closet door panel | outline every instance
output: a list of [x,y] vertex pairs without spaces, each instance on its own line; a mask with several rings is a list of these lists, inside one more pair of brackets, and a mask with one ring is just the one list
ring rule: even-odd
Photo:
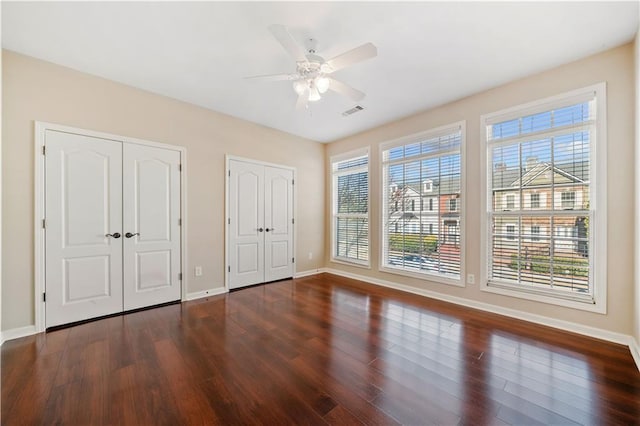
[[272,281],[292,277],[293,273],[293,170],[266,166],[265,171],[265,203],[264,208],[266,232],[265,237],[265,281]]
[[181,263],[180,243],[180,151],[133,144],[125,144],[123,156],[124,250],[124,309],[128,310],[178,300],[181,298],[180,267]]
[[230,163],[229,190],[229,216],[228,231],[229,247],[228,251],[229,281],[230,288],[236,288],[263,282],[264,276],[264,166],[233,160]]
[[62,132],[47,130],[45,136],[46,155],[45,160],[45,215],[47,223],[45,235],[46,328],[114,313],[122,311],[122,211],[122,142]]

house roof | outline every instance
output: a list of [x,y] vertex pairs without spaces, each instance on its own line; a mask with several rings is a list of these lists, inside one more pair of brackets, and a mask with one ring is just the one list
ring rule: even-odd
[[554,175],[553,183],[583,183],[589,180],[589,162],[585,161],[574,162],[552,165],[547,162],[540,162],[531,167],[523,169],[523,174],[520,175],[520,167],[507,167],[501,168],[499,164],[495,166],[493,172],[493,189],[511,189],[521,187],[532,187],[552,184],[551,175],[549,172],[553,167]]

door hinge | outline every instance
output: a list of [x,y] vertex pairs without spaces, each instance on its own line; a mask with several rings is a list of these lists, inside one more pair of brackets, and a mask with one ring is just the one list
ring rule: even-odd
[[295,220],[296,219],[292,218],[292,224],[295,224]]
[[229,178],[231,176],[231,172],[229,169],[228,174]]
[[292,185],[296,184],[295,183],[295,181],[293,178],[292,180]]
[[231,222],[230,218],[228,218],[228,224],[232,223]]
[[179,171],[182,171],[182,164],[179,164]]
[[46,302],[46,292],[43,292],[42,295],[42,301],[45,302]]
[[178,279],[181,280],[182,280],[182,273],[179,273],[178,275]]
[[228,266],[228,271],[230,274],[231,271],[230,266]]
[[42,148],[42,155],[46,155],[46,146],[43,145]]
[[178,225],[181,226],[182,224],[182,220],[180,219],[178,219]]
[[42,228],[45,229],[46,229],[46,219],[42,219]]
[[295,263],[295,258],[292,258],[292,263]]

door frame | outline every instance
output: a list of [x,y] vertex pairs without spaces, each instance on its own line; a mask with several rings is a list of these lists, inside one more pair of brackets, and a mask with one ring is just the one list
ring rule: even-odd
[[[292,171],[293,175],[293,219],[294,219],[292,231],[293,247],[293,257],[296,258],[297,240],[297,227],[298,223],[294,220],[297,218],[297,186],[295,182],[297,178],[297,169],[294,167],[237,156],[226,154],[225,157],[225,204],[224,225],[225,230],[224,259],[224,287],[226,292],[230,291],[229,282],[229,227],[229,195],[230,161],[238,161],[257,165],[266,166],[284,169]],[[293,277],[295,277],[297,264],[293,261]]]
[[45,145],[45,134],[48,130],[99,138],[109,139],[126,143],[173,150],[179,152],[181,165],[180,204],[181,225],[180,230],[180,253],[181,259],[180,264],[182,276],[181,285],[181,301],[185,301],[187,296],[188,265],[187,252],[187,154],[186,147],[161,143],[130,137],[40,121],[34,121],[34,252],[34,308],[36,333],[45,331],[46,305],[42,296],[45,291],[45,230],[42,223],[45,218],[45,157],[42,150]]

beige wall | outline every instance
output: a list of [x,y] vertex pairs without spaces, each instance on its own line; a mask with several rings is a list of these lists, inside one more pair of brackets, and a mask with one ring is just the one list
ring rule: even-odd
[[634,328],[634,335],[636,343],[640,345],[640,169],[640,74],[640,29],[636,34],[634,42],[635,62],[635,104],[636,108],[635,113],[635,190],[635,218],[634,222],[635,226],[635,251],[634,255],[635,275],[635,305]]
[[[327,252],[326,265],[331,268],[495,305],[630,335],[633,331],[634,301],[634,259],[633,254],[634,238],[629,229],[633,222],[634,202],[633,178],[634,174],[634,51],[631,43],[594,56],[477,94],[336,142],[328,144],[326,162],[333,155],[366,146],[370,146],[371,174],[371,222],[372,266],[371,270],[332,263]],[[479,160],[482,148],[480,138],[480,115],[594,84],[607,81],[608,118],[608,315],[602,315],[483,292],[477,284],[459,288],[378,271],[380,246],[380,189],[379,143],[462,120],[466,120],[466,261],[466,272],[479,277],[481,272],[480,257],[481,242],[480,219],[480,205],[483,192],[480,182],[484,167]],[[326,229],[330,229],[330,181],[326,176],[327,198]],[[330,242],[328,234],[324,243],[329,250]]]
[[[297,272],[310,270],[322,267],[324,252],[324,148],[321,144],[198,107],[11,52],[3,51],[2,171],[2,222],[4,230],[2,242],[2,330],[34,324],[33,239],[33,180],[34,120],[44,121],[187,147],[188,259],[188,293],[224,286],[224,183],[225,153],[296,167],[297,171]],[[193,276],[193,265],[203,265],[204,276],[197,278]],[[314,253],[314,260],[308,260],[308,252]]]

